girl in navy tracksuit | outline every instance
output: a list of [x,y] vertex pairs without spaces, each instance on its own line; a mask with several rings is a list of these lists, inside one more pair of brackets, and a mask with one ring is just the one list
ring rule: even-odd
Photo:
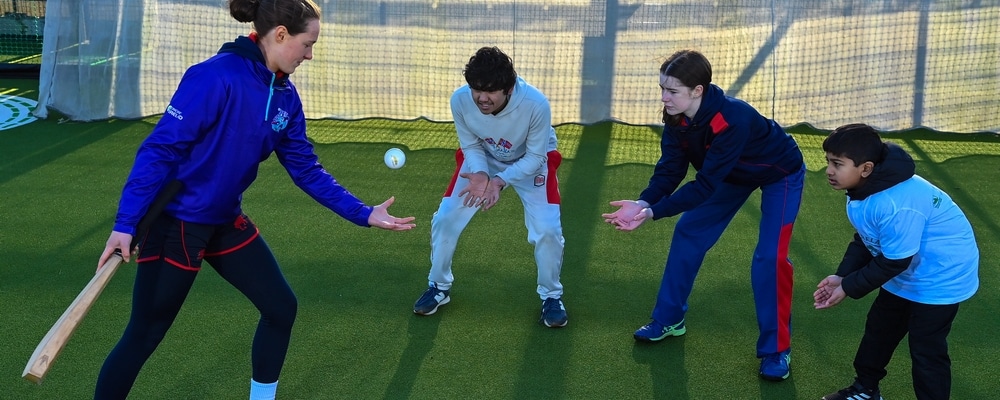
[[[217,55],[188,69],[158,125],[140,146],[121,197],[113,231],[98,263],[99,267],[119,248],[128,261],[133,234],[146,235],[139,245],[132,311],[128,326],[101,369],[95,393],[96,399],[122,399],[127,396],[142,366],[162,340],[176,316],[204,260],[251,301],[261,313],[252,348],[251,398],[273,398],[298,305],[270,250],[257,229],[241,209],[242,194],[256,178],[259,164],[274,153],[297,185],[324,206],[357,225],[394,230],[411,230],[413,217],[395,218],[386,212],[393,199],[370,207],[341,186],[320,164],[305,133],[305,119],[298,94],[288,77],[302,61],[312,59],[312,47],[319,35],[319,8],[310,0],[230,0],[230,12],[237,21],[254,23],[254,32],[224,45]],[[167,181],[179,180],[184,186],[146,232],[136,232],[137,223]]]
[[[699,52],[684,50],[673,55],[659,68],[665,125],[661,143],[662,156],[656,165],[648,186],[635,201],[623,200],[610,203],[620,209],[604,215],[605,220],[621,230],[633,230],[647,220],[683,214],[677,221],[651,322],[636,331],[633,338],[640,341],[653,342],[686,333],[684,319],[694,280],[708,250],[714,245],[737,212],[754,191],[761,189],[761,214],[757,244],[751,264],[751,278],[760,334],[756,348],[757,357],[761,359],[760,376],[770,380],[783,380],[789,376],[791,320],[792,265],[788,257],[788,246],[801,199],[805,169],[802,155],[794,140],[773,121],[766,118],[745,102],[725,95],[721,88],[711,83],[711,65]],[[691,165],[697,172],[695,179],[680,186]]]

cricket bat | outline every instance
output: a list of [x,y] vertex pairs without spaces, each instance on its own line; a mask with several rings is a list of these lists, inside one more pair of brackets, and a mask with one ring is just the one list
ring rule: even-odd
[[[95,275],[84,288],[50,329],[38,345],[29,359],[21,377],[37,384],[40,384],[53,363],[96,300],[120,266],[124,261],[119,249],[98,270]],[[136,233],[131,244],[132,250],[139,242],[138,236],[145,233],[155,218],[159,216],[163,209],[183,186],[179,181],[175,180],[167,184],[161,191],[137,226]]]

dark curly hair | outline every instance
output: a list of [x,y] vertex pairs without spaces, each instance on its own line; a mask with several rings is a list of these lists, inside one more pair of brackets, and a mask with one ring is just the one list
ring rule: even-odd
[[490,92],[501,90],[507,91],[515,85],[517,77],[511,58],[497,47],[481,47],[470,59],[462,72],[471,89],[476,90]]

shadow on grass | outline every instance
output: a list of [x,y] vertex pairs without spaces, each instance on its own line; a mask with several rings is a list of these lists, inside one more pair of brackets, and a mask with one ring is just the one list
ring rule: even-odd
[[407,330],[407,344],[401,355],[395,371],[386,388],[383,399],[411,398],[413,388],[417,380],[417,376],[428,355],[433,348],[440,324],[441,318],[428,318],[412,315],[409,320]]
[[636,342],[632,349],[632,357],[636,364],[648,366],[650,378],[652,385],[654,399],[686,400],[690,398],[688,386],[689,377],[685,363],[685,337],[668,338],[667,343],[646,343]]
[[[149,123],[142,121],[111,121],[81,124],[77,123],[61,124],[50,119],[38,121],[28,125],[5,131],[0,136],[0,149],[3,149],[0,164],[0,185],[5,183],[105,138],[114,136],[125,130],[134,129],[148,132],[153,128]],[[105,149],[108,155],[135,154],[136,144],[131,141],[126,141],[121,148]]]
[[[569,174],[560,187],[562,198],[561,210],[566,244],[561,276],[583,277],[587,274],[582,270],[588,263],[587,254],[592,245],[593,232],[596,224],[573,222],[567,223],[566,216],[593,216],[596,221],[599,214],[597,206],[601,201],[597,197],[605,171],[604,163],[609,147],[612,126],[609,122],[585,127]],[[519,398],[535,397],[544,398],[559,398],[564,392],[565,378],[568,365],[565,361],[572,352],[572,332],[569,327],[562,329],[532,329],[527,339],[528,343],[515,387]],[[573,292],[592,285],[576,279],[562,279],[566,286],[565,302],[571,322],[573,314]],[[546,349],[540,353],[536,349]]]

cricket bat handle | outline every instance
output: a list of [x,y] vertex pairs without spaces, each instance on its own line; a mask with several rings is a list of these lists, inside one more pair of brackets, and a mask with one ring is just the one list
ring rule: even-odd
[[94,276],[47,333],[33,352],[23,372],[22,377],[39,385],[49,368],[108,283],[123,262],[123,258],[119,252],[115,252],[107,262],[96,272]]

